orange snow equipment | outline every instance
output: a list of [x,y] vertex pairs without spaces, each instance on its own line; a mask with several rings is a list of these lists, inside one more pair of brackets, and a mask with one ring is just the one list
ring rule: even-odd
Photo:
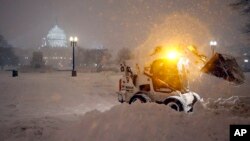
[[237,85],[244,83],[245,78],[243,73],[241,69],[236,61],[234,57],[231,56],[218,53],[215,53],[212,57],[204,66],[201,70],[202,72],[213,75],[217,77],[222,78]]

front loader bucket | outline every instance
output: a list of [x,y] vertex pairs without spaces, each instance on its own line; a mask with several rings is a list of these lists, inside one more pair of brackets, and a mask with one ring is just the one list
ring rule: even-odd
[[207,62],[201,70],[202,72],[213,75],[217,77],[222,78],[228,81],[238,85],[244,83],[245,78],[243,73],[241,69],[237,63],[234,57],[228,55],[224,55],[219,53],[215,53],[213,57]]

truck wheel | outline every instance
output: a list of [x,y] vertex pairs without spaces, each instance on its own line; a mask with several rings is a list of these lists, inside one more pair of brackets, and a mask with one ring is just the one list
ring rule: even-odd
[[138,102],[142,103],[146,103],[146,99],[140,96],[134,96],[136,97],[132,97],[130,100],[129,104],[130,104]]
[[180,112],[184,110],[182,105],[180,101],[173,99],[169,100],[168,99],[165,103],[165,105],[166,105],[175,110]]

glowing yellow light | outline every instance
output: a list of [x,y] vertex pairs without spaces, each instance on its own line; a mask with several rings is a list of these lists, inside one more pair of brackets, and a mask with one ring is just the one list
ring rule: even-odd
[[172,51],[167,52],[167,58],[173,60],[174,60],[178,59],[180,55],[178,51],[174,50],[170,50]]

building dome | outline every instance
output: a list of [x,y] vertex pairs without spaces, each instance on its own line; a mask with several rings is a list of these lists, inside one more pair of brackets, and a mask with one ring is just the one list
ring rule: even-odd
[[57,26],[59,25],[55,25],[48,33],[47,38],[48,43],[50,47],[67,47],[67,38],[65,34],[64,30],[62,30],[62,29]]

